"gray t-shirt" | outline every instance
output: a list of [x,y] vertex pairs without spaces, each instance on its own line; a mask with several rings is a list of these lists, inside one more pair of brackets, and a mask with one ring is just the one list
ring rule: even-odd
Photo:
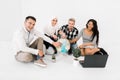
[[90,40],[92,40],[92,36],[86,35],[84,30],[86,29],[84,28],[83,28],[78,35],[78,39],[82,37],[83,41],[83,43],[87,43],[92,42],[94,46],[98,47],[97,46],[96,41],[97,40],[97,36],[94,37],[93,41]]

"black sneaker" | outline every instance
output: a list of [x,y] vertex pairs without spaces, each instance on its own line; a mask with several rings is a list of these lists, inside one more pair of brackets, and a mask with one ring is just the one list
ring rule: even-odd
[[68,55],[72,55],[74,53],[70,52],[72,53],[68,52]]
[[56,58],[54,53],[52,56],[52,62],[56,62]]
[[72,55],[73,54],[71,49],[70,51],[69,49],[68,54],[68,55]]

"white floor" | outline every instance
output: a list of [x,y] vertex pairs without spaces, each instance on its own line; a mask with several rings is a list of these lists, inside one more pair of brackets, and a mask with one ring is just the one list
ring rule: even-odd
[[105,68],[84,68],[80,65],[78,66],[74,66],[73,63],[73,57],[71,56],[66,56],[60,55],[62,54],[57,55],[57,61],[56,63],[52,63],[51,60],[51,56],[46,56],[45,60],[48,65],[47,68],[42,68],[33,64],[34,63],[26,63],[28,64],[17,62],[14,58],[14,54],[12,52],[11,47],[11,43],[9,42],[0,42],[0,80],[97,80],[120,80],[120,75],[119,77],[120,71],[120,61],[119,59],[120,55],[117,55],[119,52],[116,50],[120,48],[118,46],[110,48],[111,47],[106,47],[106,49],[109,55],[109,57]]

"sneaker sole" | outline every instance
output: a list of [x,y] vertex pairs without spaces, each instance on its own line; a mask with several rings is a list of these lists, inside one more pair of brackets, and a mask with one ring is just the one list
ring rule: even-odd
[[52,60],[53,63],[57,62],[55,61],[57,60]]
[[47,65],[43,65],[38,63],[34,63],[34,64],[44,68],[48,66]]

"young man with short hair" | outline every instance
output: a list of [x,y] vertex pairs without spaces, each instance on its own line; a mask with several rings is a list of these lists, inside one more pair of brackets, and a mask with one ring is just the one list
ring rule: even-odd
[[17,58],[15,59],[21,62],[29,62],[34,61],[34,64],[44,67],[48,66],[47,65],[43,60],[44,55],[43,48],[44,40],[45,40],[56,46],[59,44],[57,43],[55,43],[47,37],[41,34],[36,30],[34,28],[36,22],[36,18],[32,16],[27,16],[24,23],[24,27],[23,27],[15,33],[14,38],[14,42],[15,46],[13,47],[16,47],[16,51],[17,53],[15,57]]
[[70,43],[70,50],[68,52],[69,56],[70,54],[71,56],[73,49],[77,48],[77,43],[76,45],[78,38],[77,40],[78,33],[79,33],[77,28],[73,27],[75,26],[75,19],[74,18],[70,18],[68,21],[68,24],[67,25],[63,25],[59,31],[58,33],[61,34],[62,32],[65,33],[66,36]]

